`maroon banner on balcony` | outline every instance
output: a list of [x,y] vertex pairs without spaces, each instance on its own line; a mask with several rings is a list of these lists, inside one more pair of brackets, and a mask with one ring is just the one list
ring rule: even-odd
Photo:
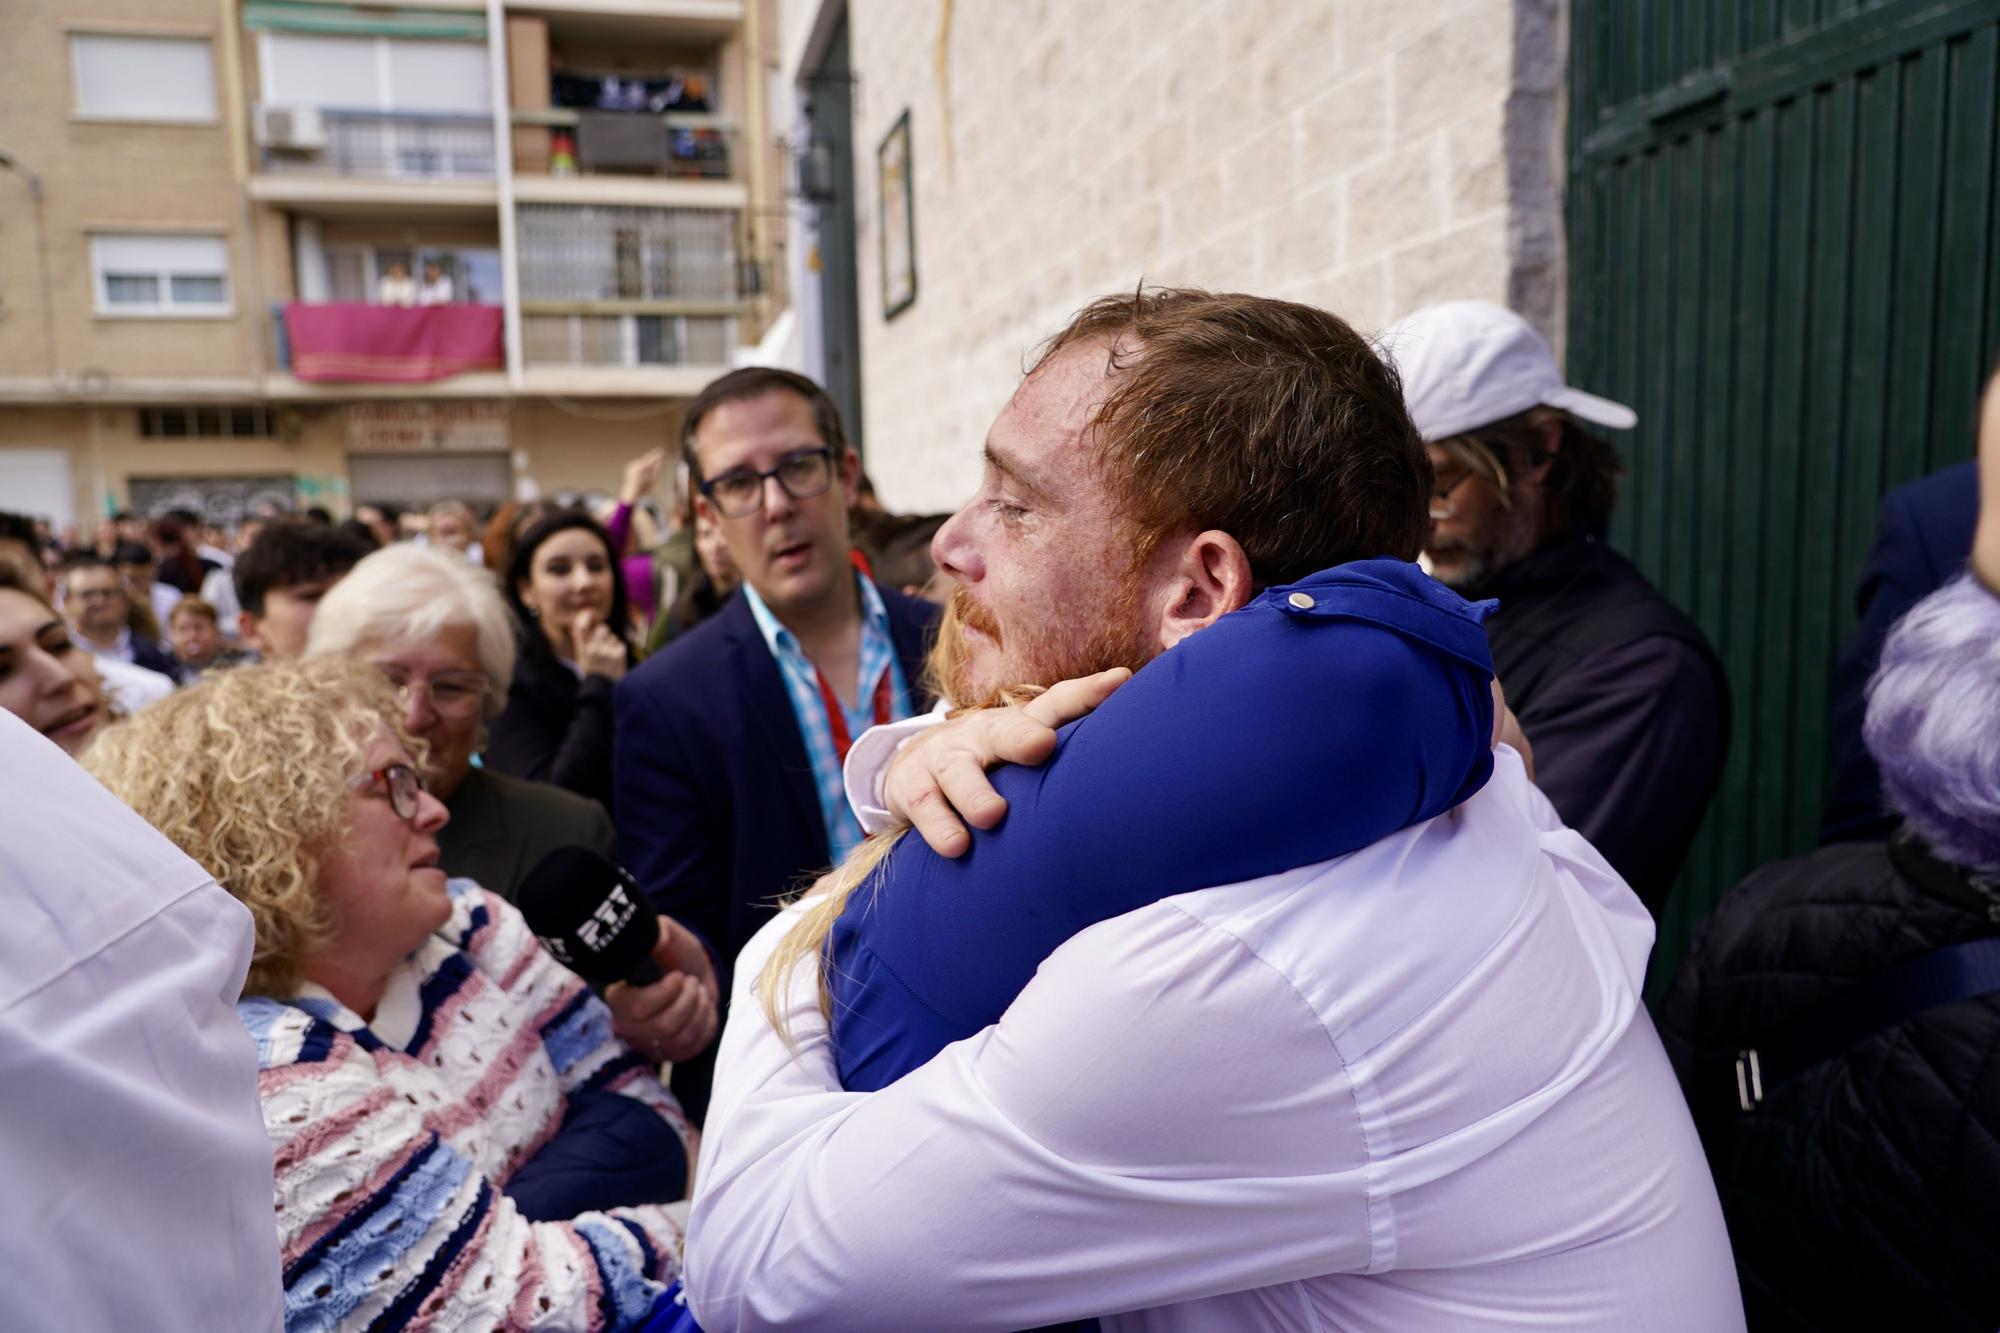
[[300,380],[319,382],[423,382],[446,378],[467,371],[500,369],[505,363],[502,307],[489,305],[457,304],[412,307],[341,303],[309,304],[293,302],[284,307],[284,321],[291,350],[292,373]]

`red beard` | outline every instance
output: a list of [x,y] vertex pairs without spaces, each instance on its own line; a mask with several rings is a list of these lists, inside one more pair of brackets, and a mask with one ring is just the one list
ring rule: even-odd
[[[962,587],[955,588],[941,621],[930,663],[931,675],[957,707],[991,707],[1007,702],[1006,693],[1024,685],[1038,691],[1056,683],[1122,666],[1137,670],[1159,652],[1158,640],[1145,633],[1136,567],[1120,577],[1111,604],[1092,612],[1071,608],[1050,608],[1052,615],[1067,613],[1080,623],[1016,627],[1010,636],[1002,630],[996,618]],[[969,629],[986,637],[1006,665],[1002,678],[975,681],[971,646],[963,631]]]

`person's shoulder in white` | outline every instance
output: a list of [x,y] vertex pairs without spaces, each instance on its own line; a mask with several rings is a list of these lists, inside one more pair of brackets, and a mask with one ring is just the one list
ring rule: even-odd
[[[802,1046],[790,1069],[753,1000],[738,996],[717,1076],[688,1265],[696,1312],[710,1329],[863,1326],[868,1308],[915,1320],[974,1301],[999,1329],[1097,1312],[1112,1329],[1518,1326],[1560,1312],[1578,1328],[1739,1329],[1742,1319],[1724,1227],[1694,1130],[1637,994],[1652,929],[1644,910],[1586,842],[1562,827],[1506,750],[1487,789],[1455,811],[1344,858],[1251,882],[1178,895],[1082,932],[1054,953],[1002,1021],[873,1098],[835,1092],[823,1026],[809,1001],[794,1009]],[[773,1240],[790,1256],[761,1277],[730,1254],[739,1243],[768,1258]]]
[[0,764],[9,776],[0,809],[0,895],[9,905],[8,930],[0,935],[0,1061],[7,1093],[0,1100],[0,1178],[8,1181],[8,1217],[0,1235],[0,1328],[276,1329],[283,1322],[280,1265],[270,1206],[272,1159],[260,1112],[254,1046],[233,1010],[254,948],[250,914],[198,866],[95,782],[71,758],[8,714],[0,713]]
[[181,590],[165,583],[155,583],[151,588],[149,594],[150,604],[156,618],[163,627],[169,623],[173,610],[184,595]]
[[128,716],[171,695],[176,687],[174,681],[162,673],[132,663],[98,655],[94,664],[110,698],[119,713]]

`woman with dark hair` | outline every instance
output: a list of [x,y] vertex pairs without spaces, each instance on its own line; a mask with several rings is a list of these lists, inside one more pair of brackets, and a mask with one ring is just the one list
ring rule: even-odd
[[[155,575],[156,581],[185,594],[198,594],[207,574],[221,565],[200,555],[197,545],[197,536],[184,517],[172,513],[158,520],[155,530],[161,553]],[[121,555],[119,563],[125,563]]]
[[504,592],[520,626],[521,651],[504,709],[492,724],[484,762],[499,772],[561,786],[610,805],[614,685],[635,662],[635,654],[619,628],[629,623],[627,595],[610,536],[589,514],[574,509],[549,515],[531,524],[516,543],[504,577]]
[[73,756],[79,755],[112,716],[93,656],[74,641],[63,619],[27,572],[0,560],[0,709],[13,714]]

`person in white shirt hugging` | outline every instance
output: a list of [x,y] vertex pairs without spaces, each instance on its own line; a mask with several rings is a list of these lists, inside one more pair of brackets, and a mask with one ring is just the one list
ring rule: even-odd
[[[1191,695],[1206,714],[1156,713],[1151,738],[1119,706],[1214,677],[1225,634],[1311,644],[1351,598],[1457,655],[1448,626],[1483,613],[1397,569],[1420,544],[1432,480],[1391,372],[1342,321],[1300,305],[1241,296],[1161,290],[1094,302],[1056,337],[988,434],[983,488],[935,540],[962,628],[946,691],[960,703],[1160,659],[1071,732],[1046,769],[979,776],[991,759],[1046,756],[1056,723],[1115,684],[1114,676],[941,726],[908,748],[886,785],[891,810],[919,810],[918,830],[962,869],[905,837],[845,913],[811,896],[768,925],[743,952],[706,1130],[686,1268],[690,1309],[710,1333],[767,1328],[1020,1328],[1099,1315],[1106,1329],[1500,1328],[1555,1322],[1582,1329],[1740,1329],[1742,1317],[1728,1242],[1697,1138],[1639,996],[1651,919],[1603,859],[1558,820],[1505,745],[1442,815],[1427,779],[1418,819],[1363,846],[1307,850],[1320,778],[1224,753],[1230,729],[1277,737],[1288,715],[1313,716],[1322,676]],[[925,916],[925,890],[954,883],[977,910],[994,868],[1041,864],[1059,876],[1066,858],[1090,865],[1082,895],[1131,905],[1109,918],[1080,910],[1075,930],[985,1019],[934,958],[884,955],[912,920],[944,920],[959,902]],[[898,1079],[843,1080],[897,1033],[857,1028],[846,1002],[886,976],[917,1001],[935,1057]],[[1152,812],[1120,804],[1119,782],[1063,783],[1097,745],[1156,744],[1187,731],[1187,754],[1126,784],[1165,796]],[[1428,726],[1388,681],[1352,706]],[[1244,780],[1274,805],[1270,829],[1232,789]],[[1045,914],[1044,882],[998,885]],[[979,827],[1000,829],[973,837],[954,826],[940,793]],[[1042,862],[1012,850],[1062,828]],[[881,963],[870,979],[839,974],[853,959]]]

